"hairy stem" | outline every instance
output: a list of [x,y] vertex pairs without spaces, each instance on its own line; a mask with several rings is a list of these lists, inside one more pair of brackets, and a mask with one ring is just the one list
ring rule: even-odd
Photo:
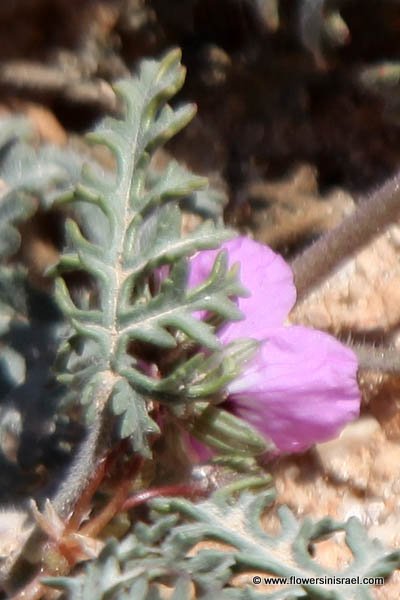
[[323,280],[329,276],[338,265],[368,243],[371,239],[385,230],[400,214],[400,175],[399,173],[365,199],[361,200],[356,210],[337,227],[320,238],[308,249],[293,261],[292,266],[297,293],[298,302],[306,296]]
[[398,349],[394,348],[388,348],[363,344],[348,344],[357,356],[360,369],[371,370],[389,373],[400,373],[400,353]]
[[72,463],[69,473],[52,499],[52,503],[59,516],[64,518],[67,517],[78,499],[85,489],[92,477],[95,470],[96,462],[99,457],[100,449],[104,435],[106,435],[107,423],[104,422],[103,415],[105,407],[117,378],[108,372],[104,372],[93,399],[96,407],[94,421],[89,427],[88,433]]
[[100,459],[94,470],[94,474],[75,505],[73,512],[66,525],[66,531],[71,532],[77,531],[84,519],[90,511],[93,497],[103,480],[110,466],[110,456],[107,456]]

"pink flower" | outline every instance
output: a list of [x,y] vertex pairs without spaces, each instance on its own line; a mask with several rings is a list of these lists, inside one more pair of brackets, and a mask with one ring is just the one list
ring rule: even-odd
[[[228,251],[230,267],[236,262],[240,262],[240,279],[252,295],[236,300],[245,317],[242,321],[232,322],[222,327],[218,334],[221,341],[226,344],[240,338],[253,338],[262,342],[254,358],[246,364],[240,376],[228,385],[228,403],[232,412],[249,422],[263,435],[273,441],[280,452],[297,452],[305,450],[314,444],[335,437],[344,425],[359,416],[360,394],[357,382],[357,359],[353,352],[328,334],[300,326],[285,326],[284,321],[295,302],[296,294],[291,269],[282,258],[267,247],[246,237],[239,237],[221,246]],[[219,250],[198,252],[191,260],[190,287],[198,285],[209,275],[216,256]]]

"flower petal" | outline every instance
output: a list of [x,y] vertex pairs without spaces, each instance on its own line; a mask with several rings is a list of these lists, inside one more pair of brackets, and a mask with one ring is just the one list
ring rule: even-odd
[[[240,265],[240,279],[244,286],[251,292],[251,296],[238,299],[238,306],[245,316],[245,320],[229,323],[222,331],[220,337],[223,342],[227,343],[235,339],[246,337],[261,339],[260,333],[267,328],[280,326],[293,306],[296,298],[296,293],[291,270],[282,257],[266,246],[244,236],[240,236],[223,244],[220,248],[228,250],[229,267],[239,261]],[[189,286],[193,287],[203,282],[209,275],[219,249],[196,253],[191,260],[191,269],[189,279]]]
[[297,452],[305,450],[317,442],[322,442],[334,437],[345,424],[359,416],[360,394],[357,383],[357,359],[353,352],[328,334],[298,326],[271,330],[257,354],[245,369],[241,376],[229,384],[228,389],[233,411],[256,427],[261,433],[272,440],[281,452]]

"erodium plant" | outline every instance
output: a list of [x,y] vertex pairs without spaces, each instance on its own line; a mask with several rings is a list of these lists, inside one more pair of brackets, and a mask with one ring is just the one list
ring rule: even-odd
[[[241,285],[238,265],[230,263],[228,240],[237,235],[223,227],[220,208],[205,181],[172,160],[164,171],[155,169],[152,160],[155,150],[186,125],[194,113],[192,105],[172,109],[167,102],[183,85],[184,74],[179,51],[172,51],[160,61],[143,61],[136,77],[114,85],[121,104],[120,118],[105,118],[88,139],[109,149],[116,169],[107,171],[90,158],[48,148],[32,149],[24,121],[3,122],[0,132],[3,155],[1,176],[5,183],[0,205],[1,257],[3,262],[0,270],[2,407],[0,418],[0,445],[7,461],[5,438],[13,436],[19,445],[17,462],[30,456],[33,439],[25,431],[38,429],[48,451],[41,458],[51,476],[55,473],[49,457],[62,436],[62,427],[88,431],[79,448],[66,458],[69,468],[34,498],[45,510],[26,510],[26,536],[12,538],[11,551],[1,550],[0,575],[4,589],[13,593],[22,586],[21,598],[44,598],[50,586],[63,589],[65,596],[74,600],[114,599],[158,600],[168,586],[174,600],[204,599],[299,598],[365,599],[372,597],[365,583],[296,583],[282,591],[258,591],[254,585],[232,586],[233,576],[253,570],[263,575],[315,577],[327,574],[345,577],[386,576],[400,564],[400,552],[387,552],[379,543],[368,540],[356,518],[342,524],[329,520],[298,523],[287,508],[280,511],[281,532],[268,536],[261,524],[263,509],[273,510],[270,481],[256,461],[268,446],[261,427],[254,427],[221,406],[230,388],[233,397],[244,367],[259,353],[260,340],[220,336],[246,315],[243,300],[252,292]],[[201,439],[219,452],[209,468],[217,473],[203,488],[187,473],[186,491],[214,492],[200,503],[181,497],[152,500],[150,520],[133,524],[132,507],[157,494],[141,488],[154,481],[159,486],[166,468],[157,445],[172,434],[174,457],[185,454],[184,442],[178,444],[180,432],[202,433]],[[65,246],[56,265],[47,270],[55,279],[55,293],[35,290],[18,258],[19,223],[51,208],[66,219]],[[312,547],[318,540],[342,530],[354,559],[342,573],[328,573],[313,560]],[[125,528],[113,527],[114,538],[104,543],[97,537],[118,510],[131,515]],[[200,225],[185,234],[184,213],[196,212],[204,217]],[[113,464],[114,489],[106,486],[93,502],[95,492]],[[195,283],[191,266],[206,255],[207,269]],[[284,317],[295,299],[291,290],[279,323],[281,338]],[[297,275],[314,256],[311,251],[297,262]],[[204,545],[200,553],[192,551],[198,542],[222,542],[221,546]],[[127,498],[134,480],[139,495]],[[23,471],[14,466],[14,478],[22,477]],[[166,442],[162,448],[168,457],[171,449]],[[31,495],[28,481],[23,499]],[[74,284],[73,276],[79,274],[81,284]],[[87,524],[95,505],[98,512]],[[89,561],[80,569],[79,561]]]
[[[90,141],[108,146],[116,160],[116,177],[85,169],[74,196],[81,224],[69,218],[66,225],[67,247],[57,266],[56,297],[59,305],[71,324],[74,332],[59,352],[59,363],[65,371],[58,379],[79,392],[79,401],[85,407],[88,422],[100,421],[106,414],[118,417],[120,439],[130,438],[134,452],[149,455],[149,436],[160,431],[149,411],[149,398],[170,405],[183,405],[217,393],[239,372],[235,355],[242,357],[248,350],[240,345],[224,352],[211,324],[199,320],[193,313],[204,310],[220,320],[241,319],[241,313],[231,298],[247,294],[238,278],[237,269],[228,269],[226,253],[221,252],[216,259],[209,277],[202,285],[189,289],[187,283],[189,267],[188,258],[197,251],[217,247],[233,234],[209,219],[190,233],[182,235],[182,214],[179,201],[205,187],[207,181],[194,175],[174,161],[170,162],[165,172],[158,174],[149,167],[151,154],[183,127],[193,117],[194,107],[188,104],[174,111],[166,102],[182,86],[184,75],[178,52],[171,52],[162,62],[150,61],[143,62],[138,79],[118,83],[115,88],[125,107],[125,119],[106,118],[90,137]],[[96,287],[96,294],[87,299],[72,298],[62,274],[71,269],[87,273]],[[180,359],[172,361],[165,373],[160,365],[172,348]],[[168,267],[168,276],[162,279],[159,272]],[[190,353],[181,349],[190,346]]]

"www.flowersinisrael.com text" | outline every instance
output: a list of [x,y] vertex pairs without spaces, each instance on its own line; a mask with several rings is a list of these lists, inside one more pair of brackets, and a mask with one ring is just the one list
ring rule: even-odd
[[363,577],[327,576],[305,577],[289,576],[291,577],[266,577],[254,576],[252,580],[254,585],[258,585],[262,584],[267,585],[271,584],[274,585],[384,585],[384,577]]

